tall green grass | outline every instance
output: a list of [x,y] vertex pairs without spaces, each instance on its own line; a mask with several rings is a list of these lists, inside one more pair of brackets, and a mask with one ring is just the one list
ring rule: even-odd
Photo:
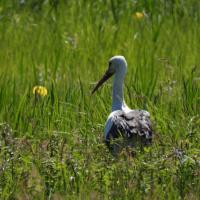
[[[35,0],[23,1],[1,0],[0,5],[0,199],[198,199],[200,195],[200,133],[200,59],[199,55],[200,43],[200,4],[198,0],[184,1],[179,0],[173,1],[136,1],[106,0],[88,1],[59,0],[39,1]],[[103,142],[104,123],[111,110],[111,82],[103,87],[100,92],[91,97],[91,91],[94,82],[98,80],[107,67],[108,58],[119,53],[126,57],[128,64],[128,71],[125,83],[125,98],[128,105],[132,108],[147,109],[151,114],[155,132],[152,147],[142,150],[136,150],[136,154],[133,158],[123,153],[118,158],[114,158],[110,155]],[[37,98],[33,95],[32,90],[35,85],[45,86],[48,90],[48,96]],[[134,12],[145,12],[145,17],[141,19],[134,19]]]

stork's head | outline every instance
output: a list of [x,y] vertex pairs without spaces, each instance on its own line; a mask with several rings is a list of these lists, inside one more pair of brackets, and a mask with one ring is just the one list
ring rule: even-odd
[[120,76],[124,76],[126,72],[127,64],[126,59],[122,56],[118,55],[120,56],[115,56],[111,58],[110,57],[108,68],[104,75],[96,85],[92,92],[92,94],[102,85],[103,85],[104,82],[109,79],[112,75],[117,74],[122,75]]

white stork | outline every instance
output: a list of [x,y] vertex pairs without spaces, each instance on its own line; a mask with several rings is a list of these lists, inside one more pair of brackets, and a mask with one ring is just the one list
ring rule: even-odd
[[109,65],[107,70],[104,75],[96,85],[92,92],[92,94],[107,80],[113,75],[114,75],[113,87],[112,92],[112,111],[108,117],[105,126],[105,140],[107,145],[111,149],[110,141],[116,140],[122,136],[123,140],[123,145],[119,149],[119,143],[114,146],[112,144],[112,150],[114,150],[114,153],[119,153],[123,147],[128,146],[135,146],[135,144],[139,142],[142,146],[145,145],[151,144],[152,136],[152,130],[151,126],[150,115],[148,111],[142,110],[131,110],[126,104],[124,100],[123,93],[123,84],[127,68],[127,64],[126,59],[122,56],[113,56],[109,61]]

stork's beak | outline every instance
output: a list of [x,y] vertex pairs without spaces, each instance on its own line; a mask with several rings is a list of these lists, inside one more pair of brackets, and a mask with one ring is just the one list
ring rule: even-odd
[[96,85],[92,91],[92,95],[95,91],[97,91],[100,86],[104,84],[103,83],[111,77],[114,73],[115,72],[110,72],[108,69],[103,76]]

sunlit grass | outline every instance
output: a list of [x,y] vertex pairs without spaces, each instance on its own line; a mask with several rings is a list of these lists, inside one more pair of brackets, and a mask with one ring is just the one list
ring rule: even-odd
[[[60,1],[57,5],[55,1],[25,1],[20,6],[19,1],[2,0],[0,4],[0,132],[0,199],[141,199],[197,199],[200,195],[200,146],[199,142],[200,138],[200,58],[199,54],[200,42],[200,5],[197,0],[185,1],[156,1],[89,1]],[[90,95],[94,83],[106,69],[110,57],[119,53],[126,57],[128,64],[128,71],[125,83],[125,99],[131,108],[147,109],[151,114],[155,132],[152,146],[142,151],[137,149],[135,157],[130,157],[124,152],[117,158],[112,157],[104,145],[103,138],[104,123],[111,109],[111,82],[106,85],[96,95]],[[44,97],[38,98],[33,94],[33,86],[45,86],[46,92]],[[133,17],[137,13],[144,14],[143,18],[137,19]]]

